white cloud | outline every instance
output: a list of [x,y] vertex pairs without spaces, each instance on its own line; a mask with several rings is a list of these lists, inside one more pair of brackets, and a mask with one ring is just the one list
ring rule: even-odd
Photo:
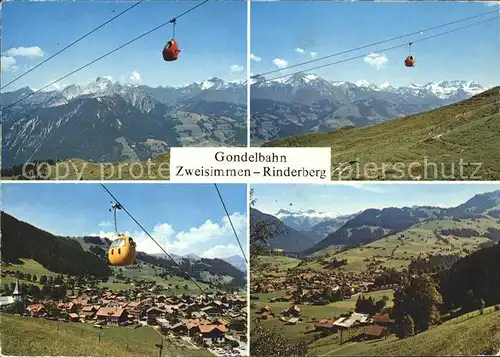
[[378,70],[385,68],[386,65],[388,61],[388,58],[383,54],[371,53],[363,58],[363,61],[372,67]]
[[17,67],[15,58],[8,56],[1,56],[1,72],[14,72],[19,68]]
[[[228,219],[225,215],[219,222],[206,221],[198,227],[192,227],[187,231],[176,232],[170,224],[166,223],[157,224],[149,233],[167,252],[179,255],[185,255],[191,253],[206,256],[203,254],[215,254],[218,252],[231,252],[229,256],[235,254],[228,245],[216,244],[221,242],[234,241],[235,237]],[[148,253],[162,253],[162,250],[142,231],[124,232],[123,233],[132,237],[137,244],[137,250]],[[239,238],[242,243],[246,241],[246,215],[236,212],[231,215],[231,219]],[[101,230],[99,233],[94,233],[88,234],[102,237],[106,237],[110,239],[115,239],[117,235],[113,232],[106,232]],[[210,246],[210,242],[214,242],[215,246],[206,250],[207,244]]]
[[103,228],[110,227],[112,226],[112,222],[108,221],[101,221],[98,225],[98,227]]
[[485,1],[484,4],[488,7],[496,6],[500,6],[500,1]]
[[344,185],[350,186],[354,188],[371,192],[378,193],[382,193],[385,191],[381,189],[380,185],[373,184],[369,184],[353,182],[343,182]]
[[256,62],[260,62],[262,61],[262,57],[257,56],[252,53],[250,55],[250,59],[256,61]]
[[310,52],[310,54],[313,59],[317,57],[318,53],[316,52]]
[[288,66],[288,62],[286,60],[279,58],[275,58],[274,60],[273,58],[273,62],[278,68],[282,69],[287,67]]
[[111,76],[103,76],[101,77],[110,80],[108,81],[113,81],[113,77]]
[[231,65],[230,70],[232,74],[237,73],[245,72],[244,71],[244,67],[240,65]]
[[45,53],[44,52],[40,47],[36,46],[31,46],[33,47],[23,47],[11,48],[5,53],[9,56],[13,56],[14,57],[18,56],[37,57],[43,57]]
[[207,258],[227,258],[231,256],[238,255],[242,256],[241,255],[241,251],[238,245],[230,244],[226,245],[218,245],[214,247],[209,249],[202,254],[202,257]]
[[303,54],[305,53],[305,50],[301,48],[296,48],[294,51],[298,53]]
[[136,71],[132,71],[129,77],[129,80],[137,83],[141,81],[141,77],[140,73]]

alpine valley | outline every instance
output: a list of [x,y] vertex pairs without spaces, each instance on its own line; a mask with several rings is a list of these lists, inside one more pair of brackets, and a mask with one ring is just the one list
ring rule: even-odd
[[488,89],[474,81],[454,80],[428,83],[423,85],[416,84],[400,87],[393,87],[387,82],[380,85],[371,84],[363,80],[354,83],[342,81],[330,81],[313,74],[299,73],[281,80],[267,81],[255,79],[251,87],[251,138],[254,146],[275,140],[301,134],[332,131],[344,127],[364,127],[396,118],[423,112],[465,100]]
[[[251,321],[257,321],[250,334],[252,355],[266,356],[263,342],[280,341],[289,350],[282,355],[311,356],[408,356],[481,355],[500,356],[500,271],[498,263],[500,256],[500,185],[471,185],[461,197],[463,186],[459,185],[439,194],[437,186],[424,183],[420,185],[409,184],[405,185],[373,185],[384,188],[376,192],[361,192],[351,198],[353,205],[346,204],[349,197],[337,192],[337,200],[314,189],[315,207],[324,196],[321,206],[324,210],[362,211],[348,216],[322,214],[301,202],[302,211],[281,211],[271,216],[252,207],[250,213],[250,230],[252,258],[250,266]],[[311,226],[309,217],[323,216],[324,220]],[[264,211],[256,194],[255,205]],[[414,201],[426,194],[429,201]],[[313,237],[310,231],[317,231],[321,224],[323,229]],[[276,198],[266,194],[268,202]],[[287,191],[291,198],[295,192]],[[278,348],[269,343],[275,352]]]
[[[182,87],[150,87],[143,85],[122,84],[103,77],[99,77],[85,85],[69,85],[61,90],[43,91],[33,94],[34,90],[27,87],[2,94],[3,105],[6,109],[3,114],[3,167],[7,168],[30,161],[61,160],[77,158],[93,162],[136,162],[159,156],[175,146],[246,146],[246,82],[226,82],[218,78],[214,78]],[[28,95],[32,95],[17,104],[12,105]]]

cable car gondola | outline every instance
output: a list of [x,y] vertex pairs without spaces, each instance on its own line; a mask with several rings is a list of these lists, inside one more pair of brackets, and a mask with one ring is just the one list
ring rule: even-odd
[[412,43],[409,43],[409,50],[410,54],[406,57],[405,62],[405,66],[408,67],[414,67],[416,62],[414,57],[415,56],[411,55],[411,47]]
[[174,61],[178,59],[180,51],[179,48],[178,44],[175,40],[175,32],[176,18],[171,21],[173,24],[173,34],[172,39],[167,42],[162,51],[163,59],[168,62]]
[[118,234],[116,217],[116,210],[121,210],[121,205],[117,203],[113,204],[110,210],[113,210],[114,214],[115,232],[116,230],[117,237],[109,247],[108,250],[108,260],[111,265],[120,266],[126,266],[133,265],[136,260],[136,244],[131,237],[127,236],[122,233]]
[[132,238],[127,236],[123,234],[120,234],[117,239],[115,239],[108,249],[108,258],[111,265],[120,266],[126,266],[133,265],[136,259],[136,254],[135,243]]

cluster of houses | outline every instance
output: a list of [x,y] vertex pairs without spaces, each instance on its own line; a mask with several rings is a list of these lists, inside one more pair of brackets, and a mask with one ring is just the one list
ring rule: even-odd
[[378,313],[372,316],[366,314],[356,313],[352,313],[351,315],[337,318],[338,319],[320,319],[314,326],[316,331],[326,331],[330,333],[342,332],[343,331],[348,330],[354,327],[365,327],[362,336],[368,339],[374,339],[387,336],[388,329],[394,322],[390,317],[388,313]]
[[[351,313],[350,315],[333,318],[325,318],[321,319],[314,324],[315,331],[325,332],[329,334],[342,332],[355,327],[364,327],[361,337],[368,339],[374,339],[386,337],[390,327],[394,322],[390,317],[388,313],[378,313],[372,316],[360,313]],[[299,305],[295,304],[281,311],[278,319],[288,325],[295,325],[302,322],[302,313]],[[275,318],[275,315],[267,304],[257,312],[263,320],[271,320]]]
[[[295,302],[316,304],[320,305],[328,302],[323,299],[325,289],[330,288],[332,293],[337,292],[341,288],[344,293],[344,298],[360,293],[368,292],[380,289],[380,287],[375,288],[374,284],[375,276],[373,272],[354,273],[350,272],[335,271],[326,273],[310,270],[294,270],[285,276],[279,277],[273,277],[264,275],[252,280],[251,293],[273,293],[279,291],[286,291],[283,296],[273,298],[270,302]],[[301,286],[301,292],[297,294],[297,286]]]
[[[67,296],[61,301],[56,301],[49,299],[36,300],[28,296],[22,298],[25,308],[25,315],[33,317],[43,317],[51,319],[61,319],[76,323],[89,323],[99,327],[103,325],[125,326],[130,325],[149,325],[163,333],[189,337],[194,341],[206,346],[234,340],[244,346],[247,342],[247,298],[243,296],[222,293],[194,296],[187,295],[175,296],[157,295],[146,291],[139,296],[135,295],[135,300],[129,301],[127,296],[128,292],[122,291],[115,292],[107,291],[97,295],[88,295],[84,293],[78,296],[73,295]],[[19,289],[17,283],[15,291],[16,296],[14,300],[19,301]]]

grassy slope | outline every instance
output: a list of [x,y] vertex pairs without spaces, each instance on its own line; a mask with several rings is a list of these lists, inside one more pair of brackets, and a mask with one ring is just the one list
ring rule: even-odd
[[275,276],[285,276],[288,269],[294,268],[299,264],[301,260],[299,259],[283,256],[259,256],[259,260],[268,267],[263,273]]
[[[346,177],[352,179],[409,179],[408,169],[403,177],[397,172],[387,170],[385,177],[381,173],[382,163],[389,164],[418,162],[422,163],[426,156],[427,161],[445,165],[445,175],[450,175],[451,163],[458,163],[461,157],[467,163],[482,163],[482,168],[478,174],[482,180],[500,179],[500,163],[497,159],[500,155],[499,135],[500,131],[500,87],[496,87],[465,101],[419,114],[392,120],[368,127],[352,129],[342,129],[327,133],[318,133],[295,136],[274,141],[264,145],[271,147],[332,147],[332,180],[340,179],[333,169],[343,163],[348,163],[351,167],[359,162],[361,169],[369,162],[376,163],[379,169],[375,175],[369,171],[365,174],[362,169],[359,177]],[[444,179],[440,168],[437,177],[430,168],[426,179]],[[471,179],[481,179],[477,177],[470,177],[475,167],[466,167],[463,172]],[[423,175],[423,167],[412,168],[412,175]]]
[[[184,293],[191,294],[197,294],[201,292],[191,280],[186,280],[180,277],[172,276],[167,280],[164,279],[155,275],[155,271],[152,265],[140,262],[140,268],[130,268],[122,267],[122,274],[126,277],[139,280],[143,279],[155,281],[159,285],[165,286],[165,294],[180,294]],[[204,291],[211,291],[208,284],[197,282]],[[184,289],[184,285],[188,285],[188,290]],[[174,288],[177,284],[179,288]],[[161,267],[158,271],[162,271]]]
[[[69,159],[50,166],[46,173],[49,180],[101,180],[101,176],[103,180],[168,180],[170,177],[170,154],[165,154],[152,159],[150,164],[146,161],[131,163],[127,162],[115,163],[111,165],[85,161],[81,159]],[[5,180],[17,180],[20,178],[14,177],[1,177]]]
[[[165,294],[199,294],[199,290],[192,281],[183,279],[179,277],[172,277],[167,280],[156,276],[153,268],[150,264],[141,263],[141,269],[133,269],[122,267],[122,274],[126,277],[139,280],[142,279],[155,281],[158,285],[162,285],[166,288]],[[57,274],[46,269],[37,262],[30,259],[22,259],[24,264],[5,266],[2,262],[2,271],[18,271],[37,275],[38,279],[43,275],[50,276],[56,276]],[[112,276],[110,281],[105,283],[100,283],[101,286],[115,291],[120,290],[134,289],[134,286],[119,281],[115,281]],[[15,282],[15,278],[9,276],[1,279],[2,288],[4,284],[8,284]],[[205,291],[210,292],[208,284],[197,282]],[[40,285],[40,284],[20,279],[20,283]],[[188,285],[188,290],[184,289],[184,285]],[[116,272],[119,268],[113,268]],[[174,288],[177,284],[179,288]]]
[[[85,356],[114,356],[133,357],[158,356],[158,349],[153,346],[161,341],[160,334],[151,328],[143,327],[137,329],[114,327],[108,326],[101,330],[94,328],[88,324],[60,322],[1,314],[0,330],[2,337],[1,343],[3,355],[21,355],[26,356],[31,355],[74,356],[78,355]],[[214,356],[204,349],[188,349],[181,341],[170,339],[164,343],[164,356]],[[98,340],[98,332],[102,332],[100,343]]]
[[[440,220],[421,223],[414,226],[404,231],[356,248],[332,255],[338,259],[347,259],[348,265],[341,268],[348,271],[365,271],[368,263],[365,259],[373,260],[376,255],[377,260],[383,261],[382,265],[388,267],[399,268],[408,266],[411,260],[422,254],[422,258],[428,254],[440,254],[447,255],[459,253],[464,254],[462,248],[473,249],[479,244],[489,240],[483,237],[461,238],[455,238],[449,237],[449,243],[442,242],[437,239],[433,232],[436,229],[465,228],[475,229],[481,234],[485,232],[488,227],[496,228],[500,228],[500,225],[493,219],[482,218],[477,221],[469,220],[460,222],[449,220]],[[305,268],[314,268],[314,262],[302,265]],[[325,253],[329,252],[329,248],[320,252]]]
[[480,316],[477,311],[467,315],[446,322],[427,331],[403,340],[399,340],[394,337],[373,343],[359,343],[351,345],[332,353],[332,355],[363,355],[384,356],[411,355],[415,356],[436,355],[478,355],[493,347],[500,350],[500,311],[495,312],[491,309],[485,309],[485,314]]

